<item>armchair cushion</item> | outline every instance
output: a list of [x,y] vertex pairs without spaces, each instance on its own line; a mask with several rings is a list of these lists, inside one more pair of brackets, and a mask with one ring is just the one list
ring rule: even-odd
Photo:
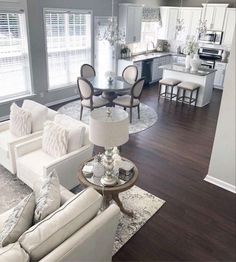
[[34,193],[33,193],[26,197],[13,209],[8,218],[5,222],[2,230],[0,234],[0,246],[4,247],[5,246],[11,243],[12,243],[16,242],[21,235],[27,230],[29,229],[32,224],[33,214],[34,214],[35,202],[35,197]]
[[60,185],[58,177],[55,170],[53,170],[50,174],[45,177],[44,181],[39,193],[36,192],[36,206],[34,214],[34,223],[37,223],[42,220],[50,214],[60,207],[61,200],[60,189]]
[[85,127],[81,124],[81,122],[74,119],[68,116],[60,114],[57,114],[55,117],[55,123],[61,125],[68,130],[68,153],[72,152],[82,147],[84,142],[85,131]]
[[43,125],[46,120],[47,120],[48,108],[45,106],[41,104],[31,100],[24,100],[22,107],[24,109],[30,112],[32,116],[32,132],[34,132],[39,131],[43,129]]
[[97,213],[101,205],[102,200],[102,196],[93,189],[89,188],[76,195],[68,201],[57,210],[48,216],[43,220],[32,227],[28,230],[20,237],[19,241],[21,245],[26,251],[30,256],[33,261],[37,261],[46,255],[62,243],[84,225],[94,217]]
[[30,134],[31,132],[31,120],[32,122],[31,114],[30,112],[23,109],[19,107],[14,103],[11,105],[10,120],[10,129],[11,133],[18,137],[24,136]]
[[43,151],[51,155],[51,156],[58,157],[65,155],[67,153],[68,143],[68,132],[65,128],[60,125],[57,124],[52,121],[47,121],[44,126],[43,134],[42,139],[42,147]]
[[29,256],[25,251],[20,245],[18,242],[15,242],[15,243],[7,245],[6,247],[2,248],[0,248],[0,262],[29,262],[30,260]]

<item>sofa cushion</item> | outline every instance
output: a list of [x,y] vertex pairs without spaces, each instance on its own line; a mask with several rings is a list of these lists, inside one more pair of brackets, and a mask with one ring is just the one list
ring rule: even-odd
[[0,235],[0,246],[4,247],[5,246],[11,243],[15,243],[18,239],[22,234],[24,232],[28,229],[29,229],[32,224],[33,217],[35,206],[35,197],[34,193],[33,193],[23,199],[12,211],[8,218],[5,222],[1,232]]
[[43,129],[43,125],[46,120],[47,120],[48,108],[45,106],[41,104],[31,100],[24,100],[22,107],[24,109],[30,112],[31,112],[32,118],[32,132],[34,132],[39,131]]
[[60,125],[57,124],[52,121],[48,121],[44,124],[44,128],[42,138],[42,147],[43,151],[54,157],[59,157],[64,155],[67,153],[68,145],[68,132],[65,128]]
[[3,248],[0,248],[0,262],[29,262],[30,260],[29,256],[25,251],[20,245],[17,241],[16,243],[10,244]]
[[20,237],[19,241],[21,245],[27,252],[30,256],[32,260],[39,260],[58,246],[74,233],[80,229],[84,225],[92,219],[97,213],[101,205],[102,200],[102,196],[93,189],[89,188],[76,195],[64,204],[57,210],[48,216],[43,220],[32,227],[28,230]]
[[44,180],[41,188],[39,192],[35,192],[36,194],[36,206],[34,214],[34,223],[37,223],[42,220],[60,207],[61,200],[60,191],[60,185],[58,177],[55,170],[54,170],[46,176]]
[[85,127],[81,124],[81,122],[74,119],[68,116],[60,114],[59,114],[55,116],[55,123],[61,125],[68,130],[68,152],[72,152],[76,150],[77,150],[83,146],[84,142],[85,131]]
[[19,107],[14,103],[11,105],[10,114],[10,129],[11,133],[18,137],[24,136],[30,134],[31,132],[31,121],[32,123],[31,113]]

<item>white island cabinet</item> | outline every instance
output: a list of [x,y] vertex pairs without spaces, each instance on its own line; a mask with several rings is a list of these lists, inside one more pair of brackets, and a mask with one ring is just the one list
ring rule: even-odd
[[[184,81],[191,82],[199,84],[200,88],[198,96],[197,106],[202,107],[210,103],[212,95],[212,91],[214,86],[214,82],[215,74],[216,70],[212,69],[201,68],[196,72],[191,72],[190,70],[186,70],[184,66],[183,65],[175,64],[168,64],[170,65],[165,65],[160,67],[163,69],[163,78],[172,78],[177,79],[181,81]],[[174,93],[177,93],[177,89],[175,86]]]

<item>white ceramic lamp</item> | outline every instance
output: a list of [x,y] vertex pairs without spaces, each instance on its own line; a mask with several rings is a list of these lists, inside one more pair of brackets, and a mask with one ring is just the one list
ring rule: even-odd
[[104,175],[101,179],[101,183],[106,186],[112,186],[117,183],[117,179],[114,175],[113,168],[113,161],[112,154],[113,147],[117,147],[123,145],[128,141],[129,137],[129,129],[128,131],[129,126],[128,113],[122,109],[112,108],[103,108],[92,111],[90,117],[90,125],[89,138],[92,143],[98,146],[104,147],[105,149],[104,166],[106,171]]

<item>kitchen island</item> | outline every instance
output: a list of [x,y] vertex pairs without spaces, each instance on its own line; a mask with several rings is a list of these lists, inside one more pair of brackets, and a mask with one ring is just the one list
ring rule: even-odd
[[[195,106],[202,107],[210,103],[212,95],[212,91],[214,86],[214,82],[215,74],[216,70],[213,69],[203,68],[200,67],[198,71],[194,72],[190,70],[187,70],[184,65],[178,64],[170,64],[166,65],[160,66],[161,69],[163,69],[163,79],[166,78],[171,78],[183,81],[191,82],[199,84],[200,88],[198,98],[197,105]],[[177,87],[175,87],[173,93],[177,94]]]

